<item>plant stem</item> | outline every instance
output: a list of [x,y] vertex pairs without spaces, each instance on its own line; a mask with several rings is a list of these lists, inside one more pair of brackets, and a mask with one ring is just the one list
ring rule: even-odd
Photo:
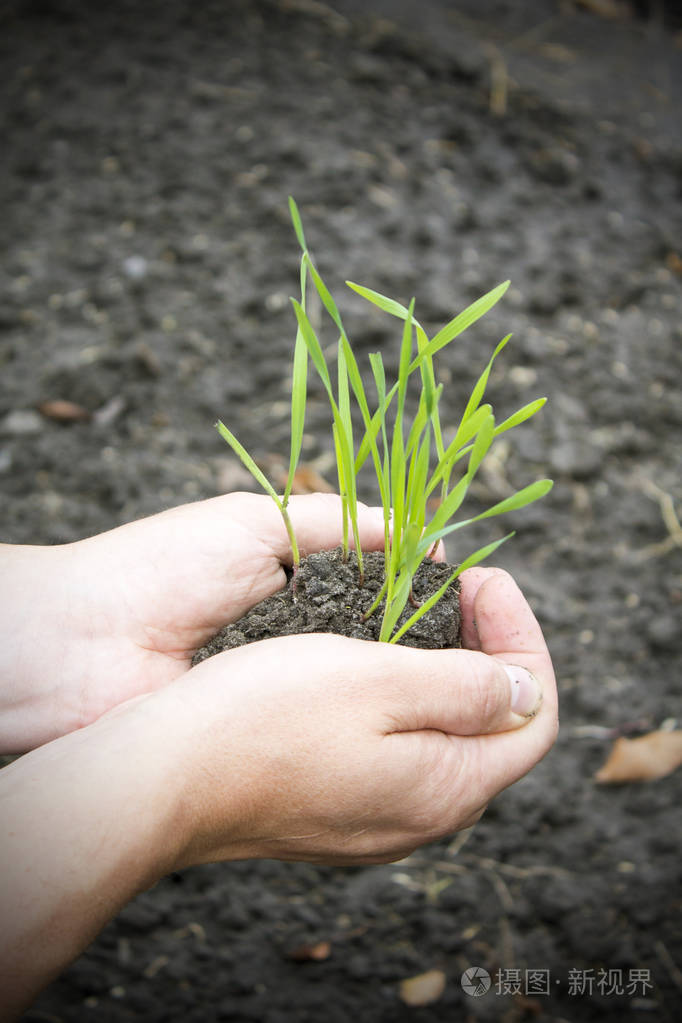
[[288,536],[292,552],[292,557],[294,576],[300,566],[300,554],[293,526],[288,512],[286,502],[280,505],[280,510]]

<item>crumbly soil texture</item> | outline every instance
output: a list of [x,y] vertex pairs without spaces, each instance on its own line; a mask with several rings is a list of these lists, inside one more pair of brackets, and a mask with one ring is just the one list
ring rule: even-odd
[[[655,782],[605,786],[593,781],[615,738],[682,722],[682,551],[679,521],[682,514],[682,81],[679,4],[657,1],[598,3],[563,0],[326,0],[113,0],[8,0],[0,5],[2,156],[0,163],[0,439],[1,539],[13,543],[63,544],[174,505],[256,485],[212,427],[221,418],[279,486],[288,461],[290,380],[299,256],[286,198],[297,198],[312,253],[340,308],[370,394],[374,394],[368,354],[382,351],[389,381],[397,377],[401,325],[344,288],[350,278],[409,304],[430,334],[501,280],[513,282],[502,303],[436,357],[444,432],[451,437],[475,380],[501,337],[514,334],[489,376],[488,393],[499,421],[536,396],[549,397],[543,413],[498,441],[466,498],[467,518],[534,479],[551,475],[556,485],[546,499],[520,513],[476,524],[448,538],[447,558],[456,564],[478,547],[515,529],[493,561],[513,572],[542,624],[555,664],[561,700],[561,733],[553,750],[529,775],[496,797],[474,830],[433,843],[399,864],[346,869],[265,861],[202,866],[168,877],[130,904],[38,1000],[26,1020],[72,1023],[320,1023],[474,1023],[677,1023],[681,992],[680,874],[682,770]],[[334,456],[327,394],[311,373],[302,462],[334,485]],[[431,970],[442,970],[445,985],[431,1004],[408,1006],[400,982]],[[486,969],[493,983],[476,998],[460,984],[468,967]],[[359,499],[377,505],[376,487],[361,474]],[[321,318],[321,342],[331,357],[337,338]]]
[[[378,641],[384,606],[384,600],[369,614],[384,583],[384,553],[368,552],[363,555],[363,577],[361,581],[356,555],[352,550],[345,558],[341,546],[334,551],[312,553],[303,559],[296,573],[291,575],[287,587],[261,602],[237,622],[226,626],[195,654],[193,665],[221,651],[275,636],[309,633],[332,633],[363,640]],[[426,611],[397,641],[403,645],[431,649],[457,648],[461,646],[460,635],[459,582],[456,578],[437,603]],[[419,567],[414,577],[410,598],[393,631],[399,630],[409,619],[452,575],[454,567],[426,559]]]

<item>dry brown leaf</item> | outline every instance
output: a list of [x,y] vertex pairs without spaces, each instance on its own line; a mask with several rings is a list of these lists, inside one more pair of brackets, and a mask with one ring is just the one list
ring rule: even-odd
[[422,1006],[434,1003],[441,997],[445,988],[446,980],[445,973],[439,969],[432,969],[423,973],[401,981],[399,990],[401,1000],[406,1004],[412,1006]]
[[[292,493],[298,495],[316,493],[334,493],[334,489],[320,473],[315,466],[309,463],[301,462],[295,471],[292,487]],[[259,460],[258,465],[270,479],[274,486],[282,489],[286,486],[288,475],[288,466],[280,455],[269,454]]]
[[666,257],[666,265],[670,271],[682,277],[682,258],[676,251],[669,251]]
[[61,399],[47,400],[41,403],[37,407],[39,412],[48,418],[63,422],[74,421],[82,421],[90,418],[90,413],[87,409],[80,405],[70,401]]
[[657,730],[635,739],[621,738],[616,740],[605,763],[594,776],[597,783],[616,783],[632,781],[649,781],[659,779],[669,774],[682,764],[682,730],[665,731]]
[[302,962],[307,961],[323,961],[330,957],[331,951],[331,942],[323,940],[315,943],[308,943],[297,946],[288,953],[288,958],[293,960]]
[[557,63],[562,63],[566,64],[576,62],[577,56],[575,51],[561,44],[548,42],[538,48],[538,52],[543,56]]
[[584,8],[589,11],[598,16],[607,19],[615,19],[627,17],[630,13],[629,6],[625,3],[618,2],[618,0],[576,0],[577,6]]
[[334,492],[334,488],[326,481],[316,469],[311,466],[303,463],[299,465],[294,474],[292,490],[293,494],[306,494],[322,492],[325,493],[330,493]]

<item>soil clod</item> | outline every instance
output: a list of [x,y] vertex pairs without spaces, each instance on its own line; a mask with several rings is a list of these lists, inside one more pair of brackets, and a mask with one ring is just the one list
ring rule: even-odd
[[[364,583],[360,585],[356,554],[352,551],[344,561],[342,548],[308,555],[301,563],[295,577],[295,593],[292,578],[284,589],[261,602],[237,622],[226,626],[194,655],[193,665],[221,651],[275,636],[303,633],[333,633],[363,640],[378,640],[383,604],[369,618],[364,619],[383,583],[384,575],[384,553],[370,552],[363,554]],[[443,597],[400,638],[401,645],[431,649],[460,647],[459,581],[455,580]],[[412,594],[416,604],[420,605],[443,584],[453,570],[451,565],[424,560],[414,578]],[[414,612],[414,607],[409,602],[398,623],[399,628]]]

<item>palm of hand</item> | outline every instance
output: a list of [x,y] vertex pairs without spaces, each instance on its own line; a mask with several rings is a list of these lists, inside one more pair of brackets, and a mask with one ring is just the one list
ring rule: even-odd
[[[60,662],[57,718],[50,722],[50,738],[87,724],[124,701],[161,688],[189,669],[193,652],[222,626],[239,618],[251,607],[286,584],[285,566],[292,556],[281,518],[271,499],[250,494],[233,494],[173,509],[61,549],[60,591],[52,596],[64,608],[53,638]],[[338,497],[326,495],[292,499],[290,509],[302,550],[317,550],[340,543],[341,519]],[[361,525],[367,548],[379,548],[384,540],[380,516],[362,508]]]
[[224,624],[239,618],[249,607],[282,586],[286,578],[280,560],[277,523],[260,502],[253,508],[249,495],[236,495],[230,510],[228,498],[184,507],[136,522],[64,549],[64,557],[71,559],[64,572],[64,583],[72,586],[74,577],[82,584],[68,599],[67,649],[69,689],[82,698],[78,724],[86,724],[121,702],[166,685],[188,669],[194,650]]

